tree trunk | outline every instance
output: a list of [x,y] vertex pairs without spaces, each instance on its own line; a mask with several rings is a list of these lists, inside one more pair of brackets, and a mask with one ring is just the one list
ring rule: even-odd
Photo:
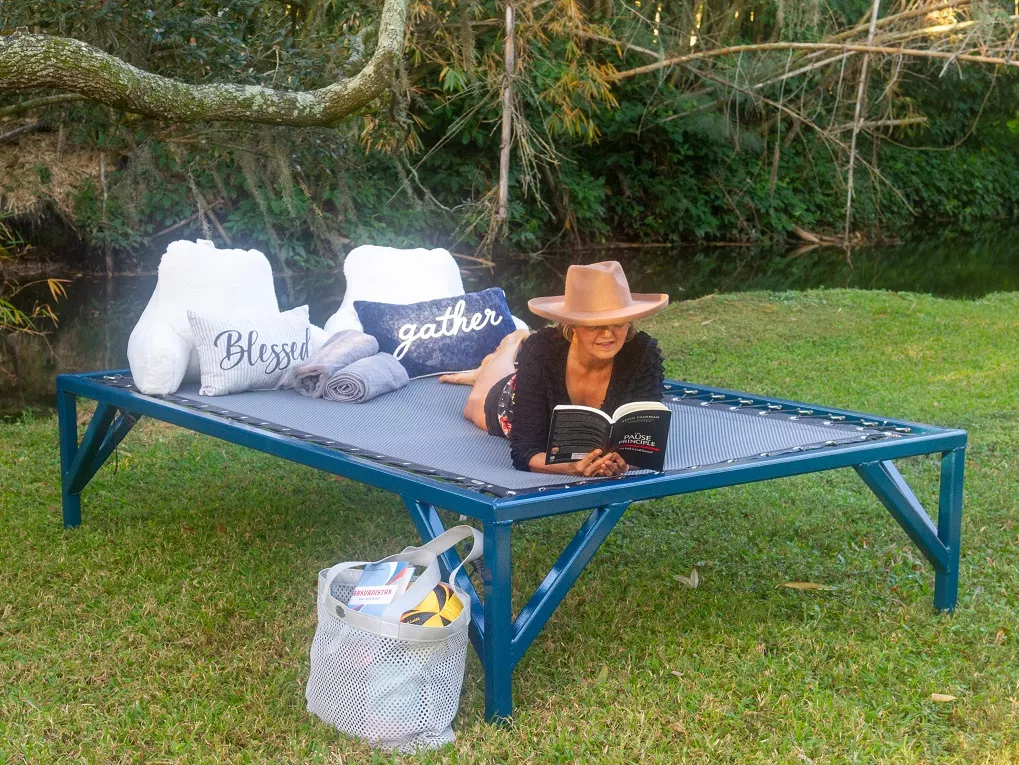
[[512,144],[512,79],[515,69],[515,11],[512,0],[507,0],[505,11],[506,34],[504,55],[505,79],[503,90],[499,188],[497,216],[497,224],[504,225],[508,218],[508,192],[511,148]]
[[[844,245],[848,253],[850,232],[853,192],[854,188],[854,172],[857,140],[863,117],[863,103],[866,97],[866,89],[869,66],[870,54],[866,53],[863,58],[857,97],[855,105],[853,127],[850,144],[848,165],[844,239]],[[876,30],[879,11],[880,0],[873,0],[867,44],[872,46]]]
[[391,86],[395,68],[403,49],[408,0],[385,0],[381,14],[377,47],[367,65],[353,77],[313,91],[299,92],[280,91],[258,86],[227,84],[194,85],[143,71],[86,43],[68,38],[18,32],[0,38],[0,90],[13,91],[34,88],[57,88],[124,111],[174,122],[227,121],[299,126],[329,126],[372,102]]
[[107,214],[108,202],[108,190],[106,172],[106,150],[100,152],[99,157],[99,162],[101,197],[101,216],[102,232],[104,244],[104,255],[106,274],[108,279],[112,276],[114,269],[114,264],[109,232],[108,218]]

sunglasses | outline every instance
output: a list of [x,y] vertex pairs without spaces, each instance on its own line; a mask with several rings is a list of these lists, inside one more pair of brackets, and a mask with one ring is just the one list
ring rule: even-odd
[[628,323],[621,323],[617,324],[611,324],[595,326],[591,326],[579,327],[580,329],[593,332],[599,332],[604,330],[608,330],[612,332],[615,332],[628,327]]

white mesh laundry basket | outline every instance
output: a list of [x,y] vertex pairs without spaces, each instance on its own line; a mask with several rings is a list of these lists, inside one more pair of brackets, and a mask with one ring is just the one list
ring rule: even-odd
[[446,627],[431,627],[400,623],[400,615],[416,606],[441,580],[437,556],[462,540],[473,537],[473,545],[463,564],[480,557],[483,549],[481,533],[469,526],[456,526],[422,547],[409,547],[383,561],[405,561],[425,568],[404,594],[377,617],[349,609],[346,604],[366,562],[342,563],[320,572],[318,583],[318,625],[311,649],[311,664],[306,696],[309,711],[349,735],[363,738],[375,745],[404,752],[443,745],[454,740],[451,723],[458,709],[465,665],[471,604],[469,596],[454,584],[459,567],[450,574],[450,584],[464,605],[461,614]]

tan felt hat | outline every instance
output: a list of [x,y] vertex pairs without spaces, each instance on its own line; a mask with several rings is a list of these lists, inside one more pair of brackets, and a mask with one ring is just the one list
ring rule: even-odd
[[575,326],[597,326],[628,322],[658,312],[668,305],[668,295],[631,293],[621,265],[616,261],[606,261],[587,265],[574,265],[569,267],[566,278],[565,295],[534,298],[528,302],[529,309],[536,315],[564,324]]

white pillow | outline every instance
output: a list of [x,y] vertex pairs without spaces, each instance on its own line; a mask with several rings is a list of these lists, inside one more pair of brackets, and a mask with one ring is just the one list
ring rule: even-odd
[[[399,305],[405,305],[463,295],[465,292],[459,268],[451,254],[445,249],[403,249],[363,244],[351,251],[344,260],[345,292],[340,308],[324,324],[326,337],[339,331],[348,329],[364,331],[354,307],[354,301],[380,302]],[[519,329],[528,329],[524,322],[514,316],[515,326]]]
[[353,306],[354,301],[382,302],[403,305],[465,294],[459,268],[450,253],[444,249],[404,249],[363,244],[351,251],[344,260],[345,292],[340,308],[325,322],[325,330],[329,335],[345,329],[363,330]]
[[[279,312],[270,264],[263,254],[255,250],[221,250],[208,240],[182,241],[170,243],[160,262],[157,285],[149,302],[131,334],[128,345],[128,359],[135,384],[142,393],[163,395],[175,392],[184,379],[198,379],[200,368],[187,312],[234,316],[275,314]],[[322,329],[311,327],[312,353],[329,337]]]
[[270,266],[267,257],[256,250],[226,250],[208,246],[201,240],[195,244],[186,241],[172,243],[161,260],[159,268],[159,299],[158,308],[161,318],[186,340],[192,339],[187,311],[228,315],[259,315],[280,313]]
[[286,312],[254,317],[246,316],[214,316],[187,311],[188,320],[194,336],[201,369],[200,395],[213,396],[255,389],[273,389],[292,367],[307,360],[311,353],[311,326],[308,319],[308,306],[304,305]]

